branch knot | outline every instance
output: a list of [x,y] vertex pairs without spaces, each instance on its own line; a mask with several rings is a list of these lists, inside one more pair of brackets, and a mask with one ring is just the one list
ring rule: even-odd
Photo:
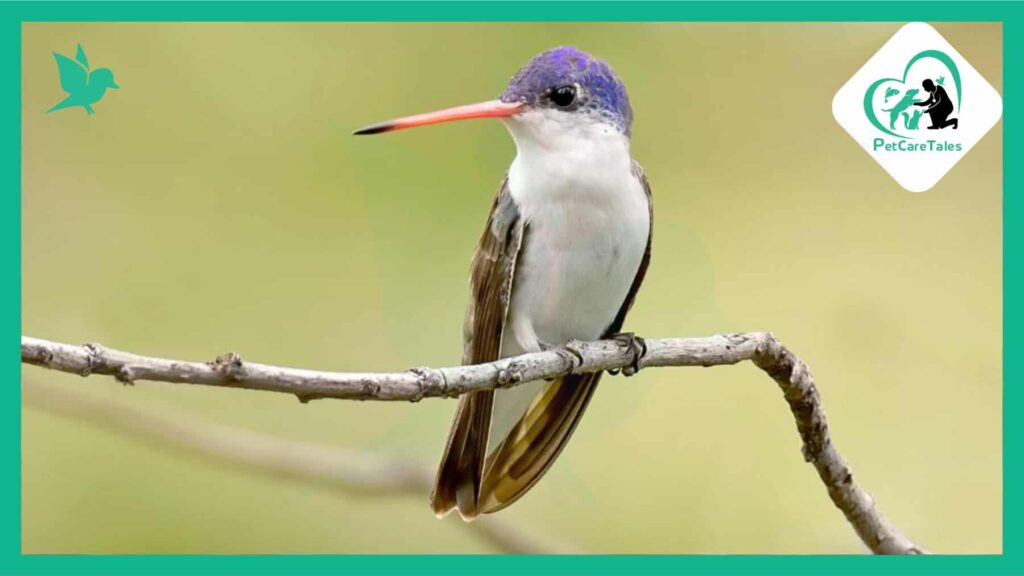
[[83,377],[90,376],[94,370],[100,368],[105,364],[104,359],[105,352],[102,346],[97,343],[87,343],[82,346],[86,352],[86,363],[79,373]]
[[435,391],[440,395],[446,397],[451,396],[447,379],[443,370],[438,370],[425,366],[421,366],[410,369],[409,371],[417,376],[417,391],[414,396],[409,400],[412,402],[418,402],[428,395],[428,393]]
[[114,374],[115,379],[125,385],[134,385],[135,375],[135,370],[129,365],[124,365],[117,369],[117,370]]
[[241,356],[234,352],[228,352],[218,356],[212,361],[207,363],[214,371],[220,374],[225,378],[231,381],[239,381],[244,375],[244,364]]
[[509,362],[504,368],[499,368],[497,374],[497,386],[503,388],[513,386],[522,382],[524,365],[514,360]]

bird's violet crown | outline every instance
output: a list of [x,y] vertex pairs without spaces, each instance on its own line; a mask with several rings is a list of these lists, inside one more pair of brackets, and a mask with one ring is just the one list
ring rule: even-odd
[[500,99],[505,102],[524,102],[529,106],[545,106],[544,97],[549,91],[560,86],[576,84],[580,92],[572,106],[563,109],[569,112],[582,111],[601,115],[627,136],[631,134],[632,113],[625,86],[607,63],[571,46],[550,49],[535,56],[513,76]]

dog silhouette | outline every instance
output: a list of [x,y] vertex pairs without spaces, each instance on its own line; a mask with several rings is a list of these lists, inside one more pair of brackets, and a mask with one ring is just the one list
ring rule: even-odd
[[884,112],[890,112],[890,130],[896,130],[896,123],[899,118],[901,113],[915,103],[914,97],[918,94],[919,90],[917,89],[909,89],[904,94],[902,98],[890,109],[883,109]]

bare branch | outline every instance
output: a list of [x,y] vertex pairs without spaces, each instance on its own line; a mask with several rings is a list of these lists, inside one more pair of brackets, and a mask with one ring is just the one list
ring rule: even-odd
[[[417,401],[426,397],[455,397],[470,391],[509,387],[528,381],[559,376],[570,371],[586,372],[628,367],[634,360],[632,349],[620,341],[610,340],[591,343],[574,343],[572,355],[563,349],[522,355],[485,364],[434,369],[425,367],[394,373],[339,373],[280,367],[246,362],[235,352],[224,353],[211,362],[190,362],[143,356],[104,347],[94,343],[76,346],[22,336],[22,362],[86,376],[94,374],[109,375],[125,383],[144,380],[270,391],[292,394],[305,401],[323,398],[389,401]],[[640,367],[732,364],[752,358],[758,346],[769,338],[766,333],[647,341],[647,352],[639,363]]]
[[[272,436],[201,420],[166,408],[147,410],[122,402],[101,399],[72,390],[35,382],[24,387],[26,404],[46,412],[72,418],[177,452],[199,457],[214,464],[232,466],[293,481],[367,497],[410,496],[424,500],[432,487],[433,473],[418,463],[403,459],[384,457],[373,453],[280,439]],[[488,517],[472,523],[455,522],[500,552],[519,554],[572,553],[573,549],[550,538],[516,527],[501,517]]]
[[705,337],[645,340],[646,350],[639,359],[627,341],[615,340],[571,344],[571,351],[560,349],[522,355],[485,364],[444,368],[420,368],[398,373],[337,373],[278,367],[245,362],[235,353],[226,354],[209,363],[186,362],[141,356],[95,345],[73,346],[22,336],[22,362],[82,375],[107,374],[127,383],[145,380],[274,391],[294,394],[304,401],[320,398],[417,401],[425,397],[453,397],[470,391],[509,387],[532,380],[556,377],[565,373],[668,366],[719,366],[751,361],[776,381],[792,411],[803,443],[804,459],[815,466],[832,499],[870,550],[882,554],[919,554],[925,552],[904,536],[877,510],[870,495],[857,485],[847,465],[833,445],[818,392],[808,368],[770,333],[743,333]]

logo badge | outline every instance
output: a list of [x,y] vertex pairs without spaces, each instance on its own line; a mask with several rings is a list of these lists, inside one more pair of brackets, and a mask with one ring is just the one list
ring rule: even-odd
[[900,29],[837,93],[833,101],[833,114],[840,125],[904,188],[913,192],[922,192],[934,186],[1000,119],[1002,108],[1001,96],[934,28],[924,23],[911,23]]
[[77,47],[75,59],[53,52],[57,65],[61,88],[69,96],[47,111],[48,113],[67,108],[80,106],[90,115],[95,114],[92,105],[102,99],[108,88],[115,89],[119,88],[110,69],[106,68],[91,69],[84,51],[79,43]]

